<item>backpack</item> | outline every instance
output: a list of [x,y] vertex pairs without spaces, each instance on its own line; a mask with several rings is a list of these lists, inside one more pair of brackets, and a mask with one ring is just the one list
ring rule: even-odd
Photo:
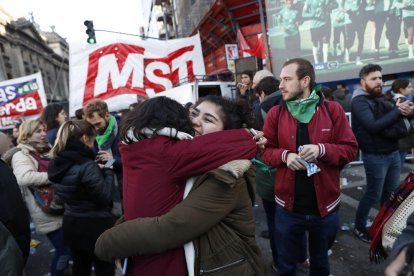
[[[63,201],[58,197],[54,191],[54,183],[50,182],[44,185],[38,186],[29,186],[29,189],[33,195],[36,203],[41,209],[44,212],[51,215],[63,215],[64,211]],[[34,154],[30,155],[39,162],[38,169],[39,172],[43,172],[47,171],[47,168],[43,168],[41,164],[42,158]]]
[[[54,189],[53,183],[49,183],[44,185],[38,186],[32,186],[27,187],[32,194],[34,198],[36,203],[41,209],[44,212],[51,215],[62,215],[64,211],[63,201],[55,194]],[[11,168],[11,162],[13,157],[15,153],[16,153],[22,150],[17,147],[13,147],[6,152],[2,157],[6,164]],[[32,157],[36,159],[37,162],[40,162],[40,158],[36,155],[31,154]],[[42,170],[39,163],[38,172],[46,170]]]

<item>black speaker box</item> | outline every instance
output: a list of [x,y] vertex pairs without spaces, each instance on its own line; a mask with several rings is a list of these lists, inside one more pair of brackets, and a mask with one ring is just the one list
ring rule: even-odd
[[261,59],[254,56],[249,57],[236,59],[235,60],[235,71],[236,75],[238,75],[242,73],[243,71],[248,70],[253,72],[253,73],[257,71],[264,69],[263,68],[262,60]]

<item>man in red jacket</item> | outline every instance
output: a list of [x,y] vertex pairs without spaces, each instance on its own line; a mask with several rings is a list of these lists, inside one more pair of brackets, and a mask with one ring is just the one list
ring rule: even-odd
[[[328,249],[332,246],[339,225],[338,210],[340,195],[339,174],[342,167],[357,157],[357,143],[343,110],[337,102],[325,102],[320,90],[320,85],[315,85],[315,73],[310,61],[298,58],[289,60],[283,65],[280,77],[280,89],[283,99],[281,104],[272,108],[267,115],[263,129],[264,135],[268,140],[263,155],[263,161],[277,168],[275,191],[276,210],[275,227],[276,245],[278,254],[277,275],[295,275],[297,254],[302,248],[301,239],[307,231],[309,239],[308,243],[310,256],[310,275],[329,275]],[[320,171],[312,173],[309,167],[311,162],[319,167]]]

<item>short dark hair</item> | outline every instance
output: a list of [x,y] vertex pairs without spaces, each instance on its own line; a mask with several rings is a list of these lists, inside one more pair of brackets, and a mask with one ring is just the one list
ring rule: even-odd
[[406,79],[396,79],[392,84],[392,89],[395,93],[399,93],[400,91],[398,90],[403,89],[404,89],[408,87],[410,83],[410,81]]
[[359,74],[360,79],[362,79],[368,75],[369,74],[373,72],[380,71],[382,71],[382,67],[380,65],[376,64],[368,64],[364,66],[363,66],[360,71]]
[[83,108],[80,108],[75,111],[75,115],[76,119],[81,120],[83,119],[84,113]]
[[296,69],[296,74],[299,80],[302,79],[307,76],[310,78],[310,86],[309,84],[310,89],[312,89],[316,82],[315,77],[315,71],[313,65],[308,60],[301,58],[294,58],[287,61],[283,64],[282,68],[287,66],[291,64],[297,64],[298,66],[297,71]]
[[321,89],[321,91],[325,99],[330,100],[334,100],[334,98],[332,94],[333,92],[331,88],[324,86],[322,86]]
[[59,128],[60,125],[56,119],[58,115],[64,108],[61,104],[55,103],[51,103],[53,104],[48,104],[42,111],[40,118],[40,119],[46,126],[48,130],[55,128]]
[[279,89],[280,82],[276,78],[272,76],[270,76],[263,78],[257,85],[255,89],[256,89],[256,93],[260,93],[262,91],[266,94],[264,95],[269,95]]
[[347,87],[346,83],[342,82],[338,82],[336,85],[336,87],[339,86],[343,86],[341,87],[345,88]]
[[193,135],[194,133],[188,112],[181,104],[174,100],[163,96],[152,98],[138,104],[139,105],[127,113],[123,119],[120,137],[125,143],[132,143],[134,139],[127,134],[131,129],[133,132],[133,137],[139,140],[147,137],[141,133],[142,129],[148,128],[152,130],[154,134],[159,130],[165,127],[173,128],[179,131]]

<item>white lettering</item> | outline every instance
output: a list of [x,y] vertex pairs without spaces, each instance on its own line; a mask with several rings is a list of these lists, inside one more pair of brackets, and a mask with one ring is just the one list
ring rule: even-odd
[[155,75],[154,72],[156,70],[160,70],[164,75],[170,73],[170,67],[166,64],[162,62],[156,61],[150,63],[146,66],[145,71],[146,76],[150,82],[157,84],[163,85],[165,88],[165,90],[170,89],[173,87],[172,82],[167,78],[160,77]]
[[172,61],[172,70],[173,72],[178,69],[178,81],[181,83],[187,81],[188,75],[188,61],[191,61],[193,53],[191,52],[185,52],[185,53]]
[[8,86],[4,88],[5,89],[0,88],[0,102],[6,102],[10,100],[12,100],[16,97],[15,88],[14,86]]
[[94,93],[95,96],[106,92],[108,88],[108,81],[111,80],[112,86],[115,89],[121,87],[125,87],[129,78],[130,78],[132,74],[132,88],[139,87],[143,88],[143,55],[139,54],[129,54],[120,72],[119,70],[115,54],[110,54],[112,55],[107,55],[99,59],[98,71],[95,84]]
[[18,102],[16,104],[12,103],[7,103],[1,106],[0,107],[0,116],[2,116],[25,112],[29,110],[38,110],[37,106],[36,101],[34,98],[30,97],[25,97],[27,98],[20,98]]
[[5,88],[5,92],[7,96],[7,99],[10,100],[14,99],[16,97],[15,86],[8,86]]

